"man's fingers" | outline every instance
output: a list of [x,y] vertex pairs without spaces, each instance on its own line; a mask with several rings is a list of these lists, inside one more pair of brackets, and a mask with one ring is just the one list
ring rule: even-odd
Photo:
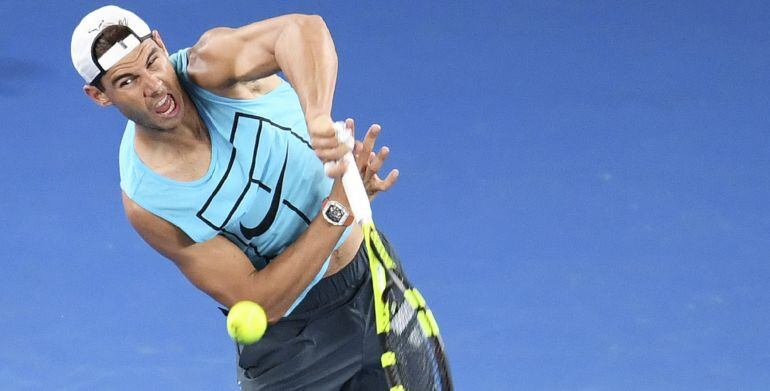
[[362,151],[363,146],[362,142],[358,141],[355,141],[354,145],[353,154],[356,159],[357,163],[360,155],[361,149]]
[[363,141],[364,147],[364,151],[369,152],[373,150],[375,142],[381,130],[380,125],[376,124],[370,125],[370,127],[365,136]]
[[311,138],[329,138],[335,136],[335,130],[333,124],[329,122],[329,124],[309,126],[308,132]]
[[375,172],[379,171],[382,165],[385,160],[389,155],[390,151],[388,147],[387,146],[383,146],[380,150],[375,156],[372,160],[372,167]]
[[325,137],[323,138],[319,137],[315,137],[311,139],[311,145],[314,150],[320,150],[332,148],[338,147],[339,143],[336,137]]
[[365,172],[367,168],[367,164],[368,156],[363,150],[363,144],[360,140],[355,142],[354,155],[355,159],[359,173]]
[[355,136],[355,123],[353,119],[351,118],[347,118],[345,121],[346,128],[350,129],[350,132],[351,130],[353,136]]
[[324,162],[341,160],[343,157],[349,150],[347,146],[343,144],[338,144],[337,147],[332,148],[320,149],[315,151],[317,156]]
[[397,169],[393,169],[384,180],[381,181],[381,185],[380,186],[381,190],[379,191],[387,191],[397,180],[400,174],[400,173]]
[[[381,130],[380,126],[374,123],[367,132],[362,142],[356,141],[356,145],[361,144],[360,150],[356,147],[354,156],[359,170],[363,175],[368,171],[370,162],[371,162],[370,157],[372,151],[376,140]],[[354,125],[353,119],[346,119],[346,126],[350,127]]]
[[374,175],[368,186],[370,195],[389,190],[397,180],[399,176],[399,172],[397,169],[393,169],[384,180],[380,179],[378,175]]
[[374,152],[370,153],[370,157],[369,162],[367,166],[367,171],[365,176],[365,180],[368,180],[372,175],[377,173],[381,168],[384,161],[389,155],[389,149],[387,146],[383,146],[377,154],[373,153]]
[[[318,125],[314,122],[313,126],[309,126],[308,130],[311,140],[311,146],[315,149],[335,148],[339,143],[333,123]],[[352,133],[355,128],[355,123],[353,119],[349,118],[345,120],[346,129],[348,127]]]
[[334,178],[342,176],[345,172],[347,167],[347,163],[343,161],[338,161],[340,162],[336,162],[329,164],[325,164],[325,172],[327,176]]
[[[388,157],[391,150],[387,147],[382,147],[377,153],[373,151],[375,143],[381,131],[381,127],[377,124],[373,124],[368,130],[363,140],[354,142],[353,152],[358,171],[362,174],[367,192],[372,197],[381,191],[386,191],[391,188],[398,178],[400,172],[395,169],[390,171],[383,181],[377,174]],[[327,141],[321,139],[317,145],[329,147],[322,149],[317,149],[316,153],[322,161],[336,161],[341,159],[348,150],[344,144],[333,146]],[[327,164],[326,172],[329,177],[337,177],[345,173],[346,166],[337,163],[333,165]],[[353,119],[347,119],[345,123],[347,128],[353,129],[355,125]]]

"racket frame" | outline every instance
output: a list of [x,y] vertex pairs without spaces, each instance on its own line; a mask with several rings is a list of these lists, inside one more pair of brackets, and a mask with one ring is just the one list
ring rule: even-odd
[[[352,131],[346,127],[344,122],[335,122],[334,127],[338,140],[348,146],[351,150],[343,158],[347,165],[346,170],[342,177],[342,183],[356,222],[362,228],[371,271],[376,329],[383,351],[381,363],[389,383],[390,391],[406,391],[396,365],[396,353],[388,348],[387,335],[390,331],[391,316],[386,298],[390,289],[397,289],[402,291],[405,301],[398,305],[410,305],[417,315],[421,330],[426,338],[433,339],[434,356],[441,361],[438,363],[446,374],[442,380],[449,391],[453,389],[450,372],[438,326],[433,315],[419,291],[409,283],[399,265],[390,257],[377,231],[372,218],[371,206],[356,163],[352,153],[354,142]],[[331,163],[326,163],[327,173]]]

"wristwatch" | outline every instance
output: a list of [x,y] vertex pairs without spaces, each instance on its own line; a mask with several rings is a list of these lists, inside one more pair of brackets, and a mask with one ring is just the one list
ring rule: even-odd
[[353,221],[353,217],[343,205],[337,201],[331,200],[327,197],[324,201],[322,206],[321,213],[326,221],[335,226],[350,226]]

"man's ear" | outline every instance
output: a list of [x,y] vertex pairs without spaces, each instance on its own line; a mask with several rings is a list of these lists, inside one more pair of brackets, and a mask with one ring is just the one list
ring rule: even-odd
[[85,85],[83,88],[85,94],[97,104],[103,107],[112,105],[111,101],[103,91],[91,85]]
[[163,42],[158,31],[157,30],[153,30],[151,34],[151,38],[160,48],[164,50],[164,51],[168,56],[168,51]]

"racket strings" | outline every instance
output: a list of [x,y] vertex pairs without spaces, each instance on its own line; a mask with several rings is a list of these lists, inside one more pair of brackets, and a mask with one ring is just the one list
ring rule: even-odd
[[[376,260],[375,265],[383,265],[379,267],[373,266],[372,273],[375,295],[375,305],[377,313],[381,313],[384,322],[378,331],[384,339],[386,350],[393,352],[396,358],[394,366],[387,368],[390,386],[402,385],[406,391],[440,391],[453,389],[440,338],[433,332],[426,331],[420,321],[420,315],[425,316],[425,312],[420,305],[417,309],[408,303],[405,293],[411,286],[403,273],[400,263],[393,259],[372,223],[362,225],[369,256]],[[391,277],[386,280],[385,273]]]
[[415,310],[406,302],[403,296],[396,290],[392,290],[387,301],[391,306],[391,324],[390,331],[386,337],[387,344],[396,356],[397,373],[401,384],[408,390],[450,390],[447,379],[448,376],[443,366],[443,354],[435,339],[427,336],[421,327]]

